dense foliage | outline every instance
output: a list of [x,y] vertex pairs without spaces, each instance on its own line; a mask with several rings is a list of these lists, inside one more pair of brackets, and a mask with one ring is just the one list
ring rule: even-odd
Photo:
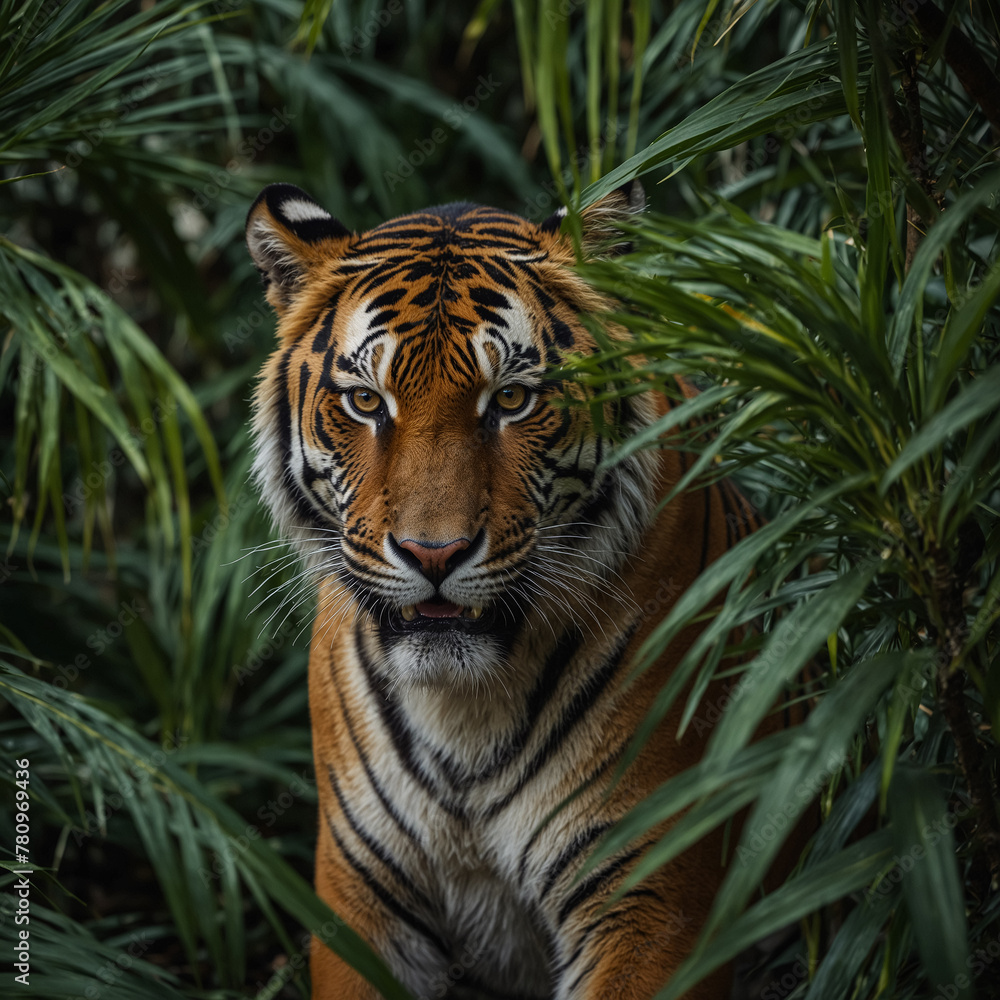
[[[59,997],[306,996],[305,929],[326,926],[332,945],[376,980],[387,997],[403,996],[378,961],[309,888],[315,805],[304,685],[310,586],[265,524],[248,483],[247,395],[274,331],[240,238],[248,201],[270,179],[298,182],[354,229],[420,206],[462,198],[495,204],[540,221],[564,200],[573,209],[640,175],[655,211],[635,222],[635,254],[583,265],[588,278],[615,299],[616,336],[599,359],[567,359],[574,376],[614,395],[688,375],[706,390],[628,448],[681,445],[700,454],[680,489],[731,473],[770,523],[712,566],[672,609],[642,654],[645,663],[693,616],[707,626],[657,707],[685,698],[687,725],[712,728],[707,759],[659,791],[598,846],[594,861],[668,817],[680,817],[647,860],[661,865],[705,831],[750,809],[702,944],[662,995],[672,996],[767,935],[780,944],[751,971],[756,997],[959,998],[1000,995],[1000,832],[995,731],[1000,719],[1000,386],[997,138],[1000,134],[1000,30],[993,5],[866,0],[482,3],[472,20],[452,4],[253,1],[0,0],[0,451],[6,513],[0,523],[1,848],[13,847],[17,759],[30,759],[32,995]],[[761,877],[797,817],[814,811],[823,821],[793,877],[761,897]],[[780,698],[812,707],[801,726],[752,744],[753,728]],[[732,677],[724,704],[700,702],[712,674]],[[734,626],[750,626],[741,650],[725,648]],[[6,894],[0,938],[17,934]]]

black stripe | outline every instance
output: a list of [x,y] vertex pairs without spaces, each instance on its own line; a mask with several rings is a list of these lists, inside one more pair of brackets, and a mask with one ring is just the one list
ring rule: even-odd
[[598,955],[589,962],[574,978],[567,988],[567,996],[572,995],[583,980],[595,970],[601,961],[601,955]]
[[722,482],[737,511],[737,522],[743,529],[740,533],[740,539],[744,538],[759,527],[759,523],[756,519],[753,505],[746,499],[742,493],[730,480],[726,479]]
[[609,828],[611,824],[604,822],[591,827],[576,837],[560,854],[552,864],[546,874],[543,883],[542,890],[538,898],[538,903],[542,902],[553,887],[558,878],[575,858],[581,854],[590,846]]
[[761,512],[757,509],[737,486],[731,483],[731,489],[740,509],[747,527],[746,534],[750,534],[760,528],[764,522]]
[[336,315],[337,305],[340,295],[339,291],[332,296],[328,308],[321,321],[319,328],[314,334],[312,344],[312,352],[317,353],[324,353],[329,349],[333,326]]
[[596,702],[618,669],[634,630],[634,624],[621,638],[609,657],[577,690],[557,722],[550,730],[547,738],[523,772],[514,788],[506,795],[487,809],[484,818],[491,819],[504,809],[542,768],[575,726]]
[[277,373],[277,383],[275,397],[278,401],[279,419],[278,433],[279,437],[279,449],[282,463],[286,478],[290,472],[289,463],[291,452],[291,407],[288,389],[289,385],[288,375],[291,358],[290,349],[283,356],[278,366]]
[[[559,964],[556,974],[560,979],[572,968],[587,946],[587,941],[595,932],[611,922],[618,922],[623,910],[615,909],[600,914],[583,927],[580,930],[576,937],[576,946],[569,958]],[[574,987],[591,970],[600,959],[600,955],[572,980]]]
[[365,311],[369,313],[396,305],[406,294],[406,288],[394,288],[383,292],[367,303]]
[[551,699],[566,666],[578,650],[583,641],[583,635],[574,627],[563,634],[555,647],[548,657],[537,681],[526,702],[524,717],[518,730],[497,751],[493,759],[475,773],[460,774],[459,766],[439,748],[434,748],[433,755],[454,790],[462,791],[477,783],[481,783],[494,777],[510,767],[523,751],[542,712]]
[[373,894],[385,905],[387,909],[422,935],[440,951],[443,956],[450,959],[450,950],[442,939],[423,921],[401,904],[397,898],[356,858],[350,853],[337,833],[333,824],[327,816],[328,828],[345,861],[360,877]]
[[653,898],[662,903],[663,901],[661,894],[657,891],[651,888],[640,885],[629,890],[623,894],[622,899],[649,898]]
[[518,290],[516,282],[509,276],[510,266],[507,262],[500,260],[492,262],[485,259],[481,259],[477,263],[484,273],[492,280],[499,285],[514,291]]
[[563,634],[546,660],[543,670],[527,701],[525,719],[513,742],[524,746],[535,727],[544,709],[550,701],[567,666],[580,649],[584,639],[583,633],[574,626]]
[[384,845],[367,830],[349,807],[341,789],[332,766],[328,764],[327,768],[329,781],[344,817],[355,834],[368,849],[423,906],[430,908],[430,901]]
[[331,676],[332,685],[337,694],[341,709],[341,715],[345,722],[349,736],[370,784],[373,790],[387,813],[403,833],[421,849],[422,845],[418,835],[403,819],[396,808],[389,799],[374,772],[367,754],[361,744],[358,738],[340,686]]
[[574,950],[571,954],[565,961],[561,962],[555,970],[555,977],[559,981],[564,975],[576,962],[581,956],[584,950],[587,933],[585,932],[580,938]]
[[343,535],[343,542],[346,548],[350,549],[359,556],[367,556],[381,565],[377,567],[370,567],[355,560],[358,565],[362,565],[367,570],[375,574],[381,579],[393,580],[393,573],[379,573],[379,570],[390,566],[379,549],[369,544],[356,541],[352,536],[356,534],[358,529],[356,525],[352,525]]
[[[585,789],[600,778],[605,771],[619,760],[624,753],[626,748],[631,742],[631,735],[624,740],[591,771],[579,784],[579,790]],[[523,881],[526,876],[527,861],[531,851],[546,826],[542,825],[536,827],[529,840],[522,851],[518,867],[519,878]]]
[[[279,419],[278,429],[282,472],[282,479],[293,502],[296,514],[304,524],[315,523],[316,511],[303,492],[301,485],[297,482],[290,464],[292,448],[292,414],[289,390],[289,372],[292,356],[291,347],[283,356],[278,367],[276,397],[278,401]],[[305,387],[300,385],[299,392],[303,393]]]
[[389,735],[395,751],[405,769],[431,796],[445,810],[457,818],[466,819],[465,812],[458,806],[441,797],[440,793],[430,778],[419,765],[414,753],[412,733],[407,726],[397,705],[388,695],[384,685],[377,676],[374,666],[363,647],[357,625],[354,635],[355,650],[365,676],[370,694],[377,707],[383,724]]
[[[394,578],[392,574],[381,572],[377,569],[356,559],[348,552],[345,545],[342,549],[345,567],[351,571],[356,579],[362,583],[369,583],[375,581],[386,581],[393,582]],[[345,540],[342,535],[342,542]]]
[[561,927],[572,913],[576,909],[593,896],[605,885],[623,870],[624,866],[639,856],[642,852],[642,848],[635,848],[620,857],[610,864],[594,873],[578,885],[566,900],[561,908],[557,917],[557,925]]

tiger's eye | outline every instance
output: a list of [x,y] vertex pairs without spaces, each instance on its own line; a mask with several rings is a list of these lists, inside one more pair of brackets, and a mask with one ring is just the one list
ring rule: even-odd
[[511,412],[519,410],[524,406],[527,400],[527,391],[522,385],[512,385],[501,388],[496,394],[494,398],[498,406],[502,409]]
[[382,404],[382,398],[376,393],[368,389],[361,388],[353,390],[351,394],[351,401],[354,407],[359,411],[363,413],[370,414],[376,412]]

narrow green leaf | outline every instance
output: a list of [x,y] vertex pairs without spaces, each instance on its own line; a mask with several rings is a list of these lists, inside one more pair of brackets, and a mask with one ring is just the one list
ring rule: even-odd
[[[600,176],[602,154],[601,143],[601,97],[603,80],[601,57],[604,37],[604,1],[585,4],[586,70],[586,118],[587,134],[590,152],[589,174],[588,181],[592,183]],[[613,114],[614,108],[609,106],[609,112]]]
[[959,305],[954,306],[947,319],[932,370],[927,392],[927,409],[930,414],[936,412],[943,403],[960,367],[968,363],[968,353],[975,340],[982,332],[986,315],[995,305],[1000,294],[1000,261],[996,261],[986,272],[977,286],[970,291],[965,301]]
[[953,828],[958,819],[949,810],[934,774],[916,767],[902,764],[897,767],[889,791],[889,814],[892,820],[894,860],[901,870],[903,891],[918,944],[919,958],[936,990],[946,988],[955,1000],[970,1000],[974,994],[969,978],[968,947],[964,895],[957,860]]
[[887,803],[889,790],[897,759],[897,755],[905,724],[909,721],[920,702],[923,691],[926,686],[919,665],[914,665],[911,669],[903,671],[898,679],[886,711],[886,730],[882,741],[881,752],[882,763],[881,776],[880,809],[884,813]]
[[908,468],[940,446],[952,434],[967,432],[974,422],[996,411],[1000,405],[1000,368],[993,368],[966,385],[946,406],[933,416],[909,439],[881,478],[879,489],[880,496],[885,496],[889,489]]
[[[591,871],[603,861],[628,848],[633,841],[647,834],[650,828],[670,819],[696,802],[726,789],[732,784],[740,784],[767,777],[781,761],[792,737],[792,732],[788,730],[773,734],[747,747],[725,766],[709,768],[703,763],[682,772],[661,785],[614,825],[588,860],[585,871]],[[672,850],[672,831],[660,843],[660,851]]]
[[709,945],[701,945],[677,970],[667,986],[656,995],[656,1000],[676,1000],[709,974],[764,937],[866,885],[875,877],[891,852],[891,838],[888,830],[872,834],[811,869],[787,881],[781,888],[766,896],[714,938]]
[[645,57],[649,43],[651,23],[651,0],[634,0],[630,5],[634,24],[633,43],[633,77],[629,111],[629,122],[624,157],[629,158],[633,156],[636,150],[640,116]]
[[973,214],[993,202],[1000,187],[1000,169],[987,174],[973,187],[964,192],[940,217],[922,240],[900,293],[899,301],[889,329],[890,352],[897,376],[904,362],[911,335],[919,335],[919,331],[914,332],[916,312],[922,305],[929,277],[937,259],[962,227]]
[[[396,982],[370,947],[338,917],[264,840],[245,837],[246,822],[155,745],[80,698],[29,676],[0,660],[0,695],[17,709],[52,749],[64,760],[66,773],[74,776],[79,771],[108,775],[115,786],[134,789],[137,794],[123,797],[176,920],[175,925],[194,963],[198,955],[193,951],[198,917],[191,911],[191,899],[177,873],[185,860],[185,879],[195,855],[180,853],[176,837],[177,810],[194,810],[220,830],[239,870],[258,880],[279,905],[313,931],[318,931],[329,947],[374,984],[387,1000],[410,1000],[409,994]],[[69,750],[81,757],[87,767],[78,769]],[[180,820],[189,837],[193,827]]]
[[802,126],[846,111],[843,90],[836,76],[839,64],[831,43],[820,43],[785,57],[747,77],[685,118],[683,122],[666,132],[647,147],[611,171],[583,192],[582,204],[591,204],[631,179],[655,169],[708,152],[732,148],[747,139],[775,130],[784,135],[792,121]]
[[785,685],[795,677],[853,609],[878,571],[878,561],[872,560],[858,566],[787,615],[766,638],[763,648],[749,664],[730,694],[730,705],[726,712],[725,724],[715,727],[705,752],[705,767],[724,766],[752,737],[765,715],[772,709]]
[[795,731],[796,735],[770,783],[765,787],[744,827],[736,853],[737,861],[730,869],[704,930],[702,942],[706,942],[735,920],[765,876],[774,858],[800,815],[846,761],[846,749],[865,719],[875,699],[903,668],[928,658],[913,651],[880,655],[857,665],[821,700],[819,705]]
[[896,902],[895,894],[867,894],[848,915],[838,930],[830,947],[809,987],[809,1000],[841,1000],[852,995],[855,979],[866,960],[873,950]]
[[[780,520],[769,523],[744,539],[714,562],[676,602],[668,615],[649,635],[636,655],[635,670],[642,670],[661,656],[667,645],[698,612],[736,579],[741,579],[750,573],[758,558],[811,514],[840,495],[852,491],[871,479],[865,474],[858,474],[831,486],[784,514]],[[698,663],[692,660],[675,669],[669,680],[658,693],[649,713],[638,728],[634,739],[623,759],[623,768],[632,760],[689,681]]]
[[859,131],[863,130],[860,113],[858,78],[858,56],[856,22],[857,4],[851,0],[835,0],[833,5],[836,28],[836,41],[840,64],[840,74],[847,110]]

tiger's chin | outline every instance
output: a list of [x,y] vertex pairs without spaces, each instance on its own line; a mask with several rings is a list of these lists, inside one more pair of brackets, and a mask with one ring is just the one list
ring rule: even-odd
[[524,613],[510,596],[500,601],[483,605],[457,605],[438,597],[409,606],[395,607],[382,603],[369,605],[370,618],[381,649],[381,671],[385,680],[395,689],[409,687],[460,690],[483,694],[495,687],[502,688],[504,675],[509,671],[510,653],[524,625]]
[[385,673],[393,687],[412,687],[482,692],[484,688],[490,689],[499,681],[501,685],[509,654],[508,645],[490,633],[450,630],[437,632],[396,634],[389,642],[383,641]]

